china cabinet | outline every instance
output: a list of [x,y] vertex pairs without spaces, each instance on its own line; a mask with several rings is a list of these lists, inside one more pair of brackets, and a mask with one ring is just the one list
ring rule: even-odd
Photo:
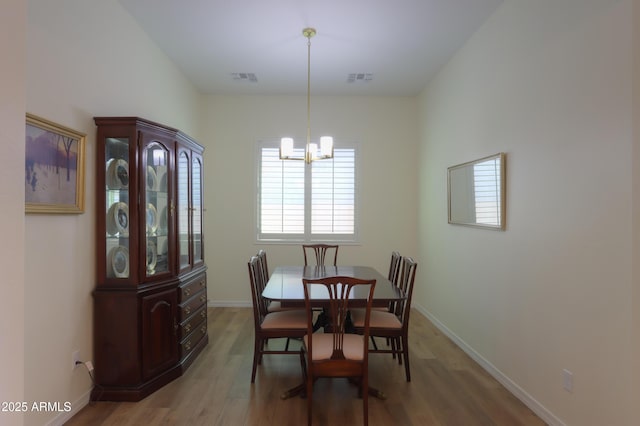
[[208,342],[206,300],[206,267],[204,262],[203,215],[203,147],[181,131],[136,117],[97,117],[96,164],[97,247],[96,252],[97,282],[94,292],[94,334],[95,386],[91,399],[137,401],[179,376],[184,372]]

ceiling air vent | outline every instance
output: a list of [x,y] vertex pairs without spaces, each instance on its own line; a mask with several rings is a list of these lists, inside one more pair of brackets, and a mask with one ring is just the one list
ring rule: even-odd
[[363,82],[367,82],[371,81],[373,77],[373,73],[350,73],[348,76],[347,81],[348,83]]
[[254,83],[258,81],[257,76],[253,73],[232,73],[232,77],[234,80],[243,81],[253,82]]

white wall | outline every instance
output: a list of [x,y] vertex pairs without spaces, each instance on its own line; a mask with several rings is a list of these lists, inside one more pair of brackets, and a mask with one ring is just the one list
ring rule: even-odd
[[[9,0],[3,3],[0,15],[0,54],[2,58],[2,67],[0,67],[0,145],[2,152],[2,166],[0,170],[0,204],[2,208],[0,231],[4,243],[0,249],[0,269],[2,273],[2,290],[4,303],[0,313],[0,349],[2,353],[0,365],[0,401],[23,401],[25,397],[24,370],[25,339],[24,312],[24,221],[24,187],[20,178],[24,173],[24,143],[25,133],[24,118],[25,102],[24,97],[25,85],[26,5],[20,0]],[[22,413],[12,413],[0,412],[0,424],[7,425],[22,425],[23,417]]]
[[[199,96],[173,63],[153,44],[116,0],[86,2],[82,0],[28,0],[26,76],[26,111],[33,113],[87,134],[85,213],[80,215],[27,215],[24,235],[25,249],[25,291],[24,334],[25,346],[24,399],[31,401],[72,402],[76,408],[86,402],[91,386],[86,370],[82,368],[71,371],[71,352],[79,349],[83,359],[92,359],[92,291],[95,285],[95,133],[94,116],[134,115],[171,125],[198,138],[197,125]],[[60,421],[66,413],[44,412],[27,414],[26,424],[39,425],[51,420]]]
[[[279,265],[302,262],[302,251],[299,244],[291,245],[255,244],[254,214],[255,168],[255,142],[265,138],[278,138],[287,134],[304,136],[306,132],[306,97],[212,96],[207,98],[204,109],[203,133],[214,142],[205,152],[205,238],[206,260],[211,272],[208,277],[210,305],[250,304],[250,295],[246,263],[259,248],[266,249],[270,270]],[[318,97],[312,96],[311,134],[329,133],[339,140],[359,142],[362,155],[359,192],[362,211],[360,233],[361,245],[340,247],[339,263],[368,265],[387,271],[391,252],[396,249],[407,255],[416,256],[417,170],[417,106],[415,98],[342,97]]]
[[[632,425],[632,391],[631,372],[640,354],[632,348],[632,278],[633,264],[632,215],[640,213],[633,209],[632,170],[639,165],[633,162],[632,55],[633,20],[631,0],[507,0],[425,90],[421,98],[420,257],[425,285],[416,290],[415,301],[474,355],[532,405],[549,423],[581,425]],[[507,231],[499,232],[448,225],[446,206],[446,167],[501,151],[507,152]],[[573,394],[562,389],[562,370],[566,368],[574,373]]]

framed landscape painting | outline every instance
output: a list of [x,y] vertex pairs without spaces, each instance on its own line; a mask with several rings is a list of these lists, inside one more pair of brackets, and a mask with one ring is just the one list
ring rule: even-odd
[[26,117],[25,164],[25,213],[82,213],[84,209],[84,166],[85,134],[76,131],[36,116],[27,113]]

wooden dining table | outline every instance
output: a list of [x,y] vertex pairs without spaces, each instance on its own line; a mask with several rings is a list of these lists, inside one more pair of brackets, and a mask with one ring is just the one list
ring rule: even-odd
[[[301,279],[314,279],[338,276],[344,276],[370,280],[375,278],[376,282],[372,304],[374,306],[387,306],[394,301],[402,300],[406,297],[401,290],[390,282],[388,278],[379,273],[375,268],[364,266],[280,266],[275,268],[262,293],[264,298],[280,302],[282,307],[304,307],[304,290]],[[311,294],[312,307],[327,308],[328,298],[326,294]],[[358,307],[364,306],[367,295],[358,293],[357,286],[351,297],[354,302],[349,306]],[[284,399],[305,393],[305,385],[301,384],[283,393],[280,397]],[[368,394],[383,399],[387,398],[382,391],[370,386]],[[365,288],[359,291],[369,292]]]
[[[402,291],[394,285],[374,268],[366,266],[280,266],[275,268],[262,293],[263,297],[271,300],[280,301],[283,307],[288,306],[304,306],[304,290],[302,284],[302,279],[314,279],[338,276],[344,276],[370,280],[375,278],[376,284],[372,302],[374,306],[386,306],[391,302],[401,300],[405,297]],[[366,297],[367,289],[360,289],[362,294],[356,292],[352,295],[354,307],[363,305],[363,301]],[[321,295],[315,296],[311,294],[311,301],[314,307],[325,307],[328,300]]]

